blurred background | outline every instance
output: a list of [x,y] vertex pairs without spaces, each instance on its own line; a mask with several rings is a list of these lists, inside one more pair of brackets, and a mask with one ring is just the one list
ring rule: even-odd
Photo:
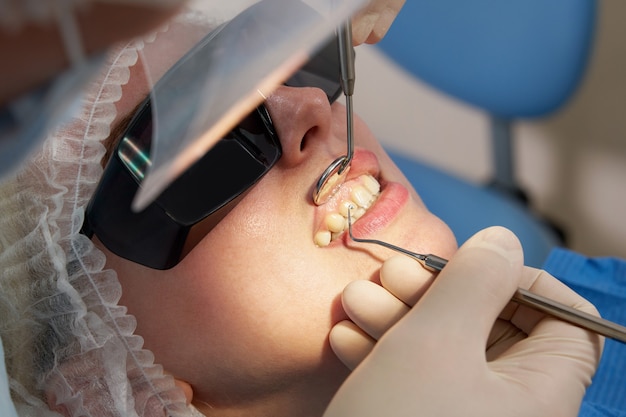
[[[626,1],[604,1],[599,4],[597,27],[590,61],[582,83],[572,98],[559,110],[546,118],[520,121],[514,125],[514,148],[517,179],[530,198],[532,208],[564,229],[568,247],[590,256],[614,256],[626,258],[626,118],[626,27],[622,22],[626,12]],[[404,70],[380,51],[377,46],[364,45],[357,48],[357,78],[354,97],[355,109],[387,148],[401,152],[473,183],[480,184],[488,181],[493,171],[488,119],[485,112],[438,92]]]

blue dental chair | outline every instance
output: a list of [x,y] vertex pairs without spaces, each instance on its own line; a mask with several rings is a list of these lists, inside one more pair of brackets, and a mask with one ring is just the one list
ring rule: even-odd
[[597,11],[597,0],[408,0],[385,37],[376,47],[415,77],[443,93],[487,112],[490,120],[493,152],[494,178],[488,186],[474,185],[429,166],[390,152],[391,156],[414,184],[429,208],[449,224],[460,244],[483,227],[501,225],[514,231],[522,241],[527,265],[540,267],[553,247],[564,245],[563,235],[558,228],[533,213],[525,193],[515,180],[511,127],[516,119],[547,117],[565,104],[580,84],[591,52]]

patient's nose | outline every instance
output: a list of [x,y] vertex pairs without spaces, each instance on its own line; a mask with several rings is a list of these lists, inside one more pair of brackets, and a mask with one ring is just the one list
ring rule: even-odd
[[319,143],[329,137],[331,124],[331,106],[325,93],[321,89],[310,87],[280,87],[267,99],[266,103],[283,149],[283,154],[279,163],[288,166],[297,165],[311,155],[317,148],[314,144]]

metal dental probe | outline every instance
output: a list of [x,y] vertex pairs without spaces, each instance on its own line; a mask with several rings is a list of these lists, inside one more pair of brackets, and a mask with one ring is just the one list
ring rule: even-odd
[[[584,312],[565,305],[553,300],[533,293],[524,289],[518,288],[513,296],[511,300],[521,305],[523,305],[582,328],[613,339],[626,344],[626,327],[610,321]],[[380,240],[355,238],[352,232],[352,220],[350,212],[350,208],[348,208],[348,228],[349,236],[353,241],[361,243],[370,243],[379,245],[408,256],[417,261],[431,271],[439,272],[444,268],[448,261],[436,255],[415,253]]]
[[313,194],[313,199],[316,205],[324,204],[335,192],[344,181],[349,170],[349,166],[352,159],[354,150],[353,135],[353,104],[352,97],[354,89],[355,79],[355,75],[354,54],[352,44],[352,27],[349,19],[340,29],[338,35],[339,53],[341,72],[341,87],[346,99],[347,133],[347,154],[338,158],[329,165],[317,181]]

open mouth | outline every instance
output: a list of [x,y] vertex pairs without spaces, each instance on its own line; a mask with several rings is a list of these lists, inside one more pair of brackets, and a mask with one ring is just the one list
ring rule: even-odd
[[325,204],[326,212],[324,216],[322,224],[314,234],[314,243],[319,247],[326,247],[348,229],[348,208],[352,207],[351,212],[351,216],[353,223],[361,217],[370,209],[380,195],[381,187],[379,182],[371,174],[364,174],[343,184],[332,198]]

